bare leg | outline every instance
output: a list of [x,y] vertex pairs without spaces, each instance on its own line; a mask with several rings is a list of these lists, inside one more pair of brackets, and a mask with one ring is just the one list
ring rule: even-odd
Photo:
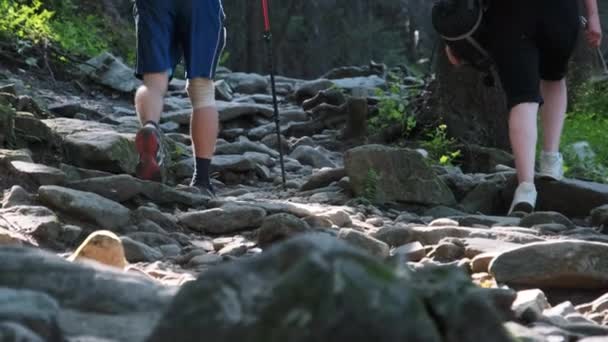
[[214,153],[217,139],[219,123],[218,121],[219,116],[216,107],[202,107],[204,108],[195,109],[191,118],[191,135],[193,144],[194,154],[197,158],[211,159]]
[[567,106],[567,88],[565,79],[558,81],[541,81],[541,90],[545,102],[541,109],[541,114],[543,129],[543,152],[556,153],[559,151],[560,139],[564,123]]
[[539,106],[537,103],[524,103],[516,106],[510,111],[509,127],[511,144],[514,154],[519,183],[526,182],[533,183],[534,179],[534,174],[537,138],[537,113]]
[[168,87],[168,74],[166,73],[161,73],[145,74],[143,78],[143,84],[137,91],[135,97],[135,106],[141,124],[144,125],[150,121],[157,123],[159,122],[163,108],[164,100],[164,96]]
[[164,96],[167,90],[168,84],[168,73],[155,73],[153,74],[145,74],[143,78],[143,85],[137,90],[135,98],[135,106],[140,122],[143,127],[137,132],[135,139],[135,146],[139,156],[139,161],[135,170],[137,177],[141,179],[162,182],[162,176],[163,158],[160,133],[157,126],[160,120],[164,102]]

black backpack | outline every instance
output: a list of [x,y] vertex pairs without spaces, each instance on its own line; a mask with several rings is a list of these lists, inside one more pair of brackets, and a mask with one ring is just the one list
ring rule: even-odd
[[434,28],[458,58],[477,69],[486,73],[490,73],[493,64],[490,55],[480,43],[480,37],[485,27],[484,16],[487,9],[487,1],[481,0],[437,0],[433,6],[432,11],[432,22]]

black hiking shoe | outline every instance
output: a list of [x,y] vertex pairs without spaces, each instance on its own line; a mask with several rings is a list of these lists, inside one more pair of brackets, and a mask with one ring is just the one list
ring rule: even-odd
[[211,184],[207,186],[207,185],[202,184],[198,183],[197,184],[195,180],[192,180],[190,187],[192,187],[198,189],[201,195],[206,196],[212,199],[217,199],[217,196],[213,187]]
[[162,182],[162,170],[164,159],[162,144],[161,132],[153,125],[147,124],[138,131],[135,140],[136,148],[139,154],[139,161],[135,171],[138,178],[151,181]]

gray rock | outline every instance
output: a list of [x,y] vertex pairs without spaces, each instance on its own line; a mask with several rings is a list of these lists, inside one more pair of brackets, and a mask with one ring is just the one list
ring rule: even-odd
[[[431,342],[447,340],[452,341],[510,341],[495,310],[489,300],[488,291],[476,288],[466,275],[455,269],[429,269],[401,276],[393,269],[364,253],[332,238],[315,235],[297,237],[258,256],[211,269],[201,278],[183,287],[147,342],[177,340],[186,342],[199,340],[201,336],[214,336],[214,341],[356,341],[420,341]],[[476,329],[470,329],[470,316],[480,312],[485,315],[476,315]],[[248,324],[242,324],[242,317],[247,317]],[[203,301],[194,298],[208,298]]]
[[0,259],[7,261],[0,264],[0,286],[40,292],[45,293],[57,301],[62,308],[71,308],[85,312],[95,312],[111,314],[161,310],[167,303],[171,295],[170,291],[140,276],[134,276],[97,264],[89,264],[71,263],[53,254],[36,249],[16,247],[2,247],[0,251]]
[[164,229],[168,231],[179,231],[179,226],[177,222],[177,218],[172,215],[164,213],[157,209],[143,206],[134,211],[134,215],[140,220],[148,220],[153,222],[157,224]]
[[455,204],[455,198],[447,186],[439,179],[435,175],[422,158],[416,151],[392,148],[379,145],[368,145],[349,150],[345,156],[345,167],[354,191],[357,196],[366,194],[374,196],[378,202],[396,201],[409,202],[432,205],[442,204],[449,205]]
[[386,227],[381,229],[377,232],[371,235],[375,238],[379,240],[384,242],[390,246],[394,247],[398,247],[407,244],[412,241],[413,238],[412,233],[410,228],[402,226],[396,227]]
[[43,121],[61,141],[66,162],[80,167],[110,172],[133,174],[138,161],[138,156],[134,144],[134,135],[117,133],[112,126],[94,122],[63,118],[44,120]]
[[532,289],[517,292],[517,297],[513,304],[513,310],[518,317],[523,318],[525,314],[525,318],[531,318],[534,320],[536,320],[542,316],[544,310],[550,308],[550,305],[545,295],[542,290],[538,289]]
[[303,83],[298,86],[295,92],[295,97],[297,102],[301,103],[306,100],[315,96],[320,91],[326,90],[335,86],[335,85],[332,81],[325,79],[321,79],[317,80],[309,81]]
[[507,242],[522,243],[520,244],[545,241],[543,238],[527,233],[508,230],[502,230],[497,228],[491,229],[485,229],[458,227],[411,227],[409,231],[411,239],[405,243],[415,241],[419,241],[424,245],[435,245],[444,238],[448,237],[457,238],[473,238],[496,239]]
[[25,149],[16,150],[0,149],[0,163],[9,163],[13,161],[20,161],[33,163],[30,151]]
[[465,226],[469,227],[479,225],[488,226],[486,227],[499,226],[506,227],[511,226],[516,227],[520,225],[521,219],[516,217],[490,216],[484,215],[468,215],[464,216],[449,217],[452,219],[456,220],[461,226]]
[[251,74],[237,72],[228,75],[225,80],[230,86],[235,91],[239,93],[248,94],[253,94],[266,93],[269,85],[269,81],[266,77],[256,74],[251,73]]
[[42,202],[66,212],[71,215],[91,221],[106,229],[119,229],[126,225],[130,219],[130,210],[120,204],[95,194],[56,186],[41,186],[38,192],[39,197]]
[[334,169],[323,169],[313,174],[309,180],[305,183],[304,183],[300,189],[300,191],[306,191],[321,188],[329,185],[334,182],[338,181],[346,176],[346,172],[344,168],[338,168]]
[[[517,339],[518,342],[545,342],[548,340],[543,333],[534,330],[514,322],[506,322],[504,325],[505,329],[510,333],[510,335]],[[564,342],[568,341],[564,338],[563,340],[558,340],[559,337],[555,335],[550,336],[557,341]]]
[[72,245],[76,243],[80,238],[83,232],[83,230],[81,227],[73,225],[63,225],[61,231],[60,236],[60,240],[65,243],[69,245]]
[[284,110],[280,111],[281,121],[282,122],[303,121],[308,121],[310,118],[308,113],[303,110],[299,109],[291,109],[289,110]]
[[236,243],[231,243],[227,245],[218,251],[219,256],[223,256],[238,257],[244,255],[247,251],[248,250],[247,245],[240,243],[234,242]]
[[247,140],[248,141],[240,141],[221,145],[216,147],[216,155],[236,155],[243,154],[247,152],[257,152],[266,154],[272,157],[278,157],[279,153],[276,151],[271,149],[265,145],[259,143],[255,143]]
[[142,192],[142,183],[130,175],[111,175],[113,176],[90,178],[83,180],[68,183],[66,186],[80,191],[88,192],[97,194],[114,201],[120,202],[124,202],[131,199]]
[[407,261],[416,262],[421,261],[426,255],[426,251],[424,246],[418,242],[413,242],[401,246],[397,248],[392,253],[397,256],[403,256]]
[[219,81],[214,82],[215,88],[215,96],[217,100],[225,101],[229,102],[233,100],[234,96],[233,94],[233,90],[227,82],[223,80],[219,80]]
[[266,211],[258,207],[242,205],[227,205],[220,208],[182,214],[177,217],[180,223],[193,230],[214,234],[226,234],[238,231],[259,227],[263,222],[266,215]]
[[[271,134],[264,136],[261,141],[264,145],[275,151],[279,151],[279,142],[278,144],[279,139],[276,134]],[[286,140],[284,136],[281,136],[281,143],[283,151],[284,154],[288,154],[291,153],[292,149],[291,145],[287,139]]]
[[319,147],[315,148],[308,146],[298,146],[289,156],[297,160],[301,163],[305,165],[309,165],[315,168],[325,168],[323,167],[336,168],[335,164],[327,157],[323,150]]
[[160,234],[151,232],[137,232],[126,235],[133,240],[144,244],[153,247],[157,247],[162,245],[173,244],[180,245],[177,241],[167,235]]
[[66,180],[70,182],[83,180],[85,179],[103,177],[112,176],[112,173],[102,171],[80,168],[70,165],[61,163],[60,170],[63,171],[66,176]]
[[28,193],[25,189],[18,185],[13,185],[10,190],[4,197],[2,203],[2,207],[5,208],[22,205],[31,205],[33,201],[32,195]]
[[284,214],[277,214],[266,217],[258,233],[258,243],[262,246],[268,245],[278,241],[290,238],[298,234],[308,232],[310,229],[309,225],[304,221],[292,215],[283,213]]
[[344,228],[339,231],[338,237],[357,247],[361,248],[373,255],[380,258],[384,259],[388,257],[390,253],[390,249],[387,244],[370,236],[369,236],[362,232],[352,229],[348,228]]
[[608,204],[596,208],[591,211],[591,221],[594,226],[603,226],[608,225]]
[[470,192],[466,196],[460,203],[464,211],[471,213],[480,213],[488,215],[499,212],[502,207],[501,195],[504,188],[504,185],[497,182],[484,182],[479,184]]
[[11,164],[13,172],[21,178],[31,179],[35,184],[42,185],[61,185],[65,180],[66,176],[63,171],[55,168],[40,164],[18,161],[13,161]]
[[604,256],[608,253],[608,244],[582,241],[551,241],[553,242],[534,243],[504,252],[497,256],[490,265],[490,270],[498,282],[516,285],[522,285],[538,287],[544,287],[582,289],[606,288],[608,284],[608,265]]
[[45,342],[41,337],[30,330],[16,323],[10,322],[0,322],[0,340],[7,342]]
[[[7,321],[11,321],[23,325],[40,337],[48,341],[58,341],[62,339],[62,333],[58,325],[57,320],[59,309],[58,303],[46,294],[27,290],[17,290],[5,288],[0,288],[0,322]],[[12,341],[8,338],[2,338],[2,341]],[[3,335],[2,328],[0,328],[0,337]],[[30,341],[24,340],[14,339],[13,341]]]
[[221,101],[216,101],[219,114],[219,118],[221,122],[225,122],[245,117],[250,117],[261,116],[267,118],[271,118],[274,113],[273,108],[270,106],[252,103],[225,102]]
[[103,52],[102,54],[89,60],[80,66],[81,71],[91,77],[98,82],[115,90],[127,93],[131,93],[137,89],[141,83],[134,75],[134,71],[123,62],[108,52]]
[[457,240],[448,241],[442,241],[436,246],[433,249],[428,256],[437,262],[444,263],[448,263],[462,259],[464,256],[465,250],[464,245]]
[[187,265],[187,267],[192,268],[207,267],[211,266],[216,265],[222,262],[223,258],[224,257],[214,254],[201,254],[203,255],[198,255],[190,259],[190,260]]
[[136,196],[141,195],[158,204],[178,203],[193,206],[204,204],[208,202],[209,198],[201,195],[179,190],[161,183],[140,180],[132,176],[124,174],[104,177],[91,178],[79,181],[67,183],[67,186],[79,190],[94,193],[115,201],[124,202],[132,199]]
[[[593,209],[608,203],[608,185],[569,179],[565,179],[559,182],[538,182],[537,189],[539,196],[537,206],[537,210],[542,211],[552,211],[561,213],[567,217],[586,217]],[[510,196],[510,192],[505,194]],[[576,206],[571,204],[576,202]],[[568,201],[563,200],[567,197]],[[515,187],[513,185],[513,192]]]
[[22,139],[28,143],[39,144],[45,144],[54,145],[54,141],[52,139],[52,131],[32,113],[17,112],[14,121],[15,129],[21,131],[19,135],[21,139]]
[[535,212],[523,217],[519,224],[522,227],[532,227],[536,225],[542,224],[555,223],[562,224],[569,229],[575,228],[575,225],[568,218],[561,214],[557,212]]
[[478,255],[486,253],[497,253],[502,252],[521,247],[521,244],[513,243],[499,240],[482,238],[465,238],[461,239],[462,243],[465,248],[465,257],[472,259]]
[[6,224],[7,222],[12,230],[22,234],[32,235],[37,240],[45,243],[54,242],[58,240],[61,230],[61,226],[57,217],[52,211],[45,207],[37,206],[14,206],[9,208],[0,210],[0,216]]
[[255,161],[242,155],[219,155],[213,157],[211,164],[211,172],[223,172],[227,171],[236,172],[243,172],[254,171],[256,165]]
[[358,77],[338,79],[333,80],[334,84],[339,88],[347,90],[352,92],[356,90],[359,91],[363,90],[364,93],[361,95],[375,96],[378,88],[386,88],[387,84],[385,80],[375,75],[365,77]]
[[154,262],[162,259],[163,255],[162,253],[141,242],[134,240],[129,237],[120,237],[124,248],[125,256],[128,262],[132,263],[145,262]]

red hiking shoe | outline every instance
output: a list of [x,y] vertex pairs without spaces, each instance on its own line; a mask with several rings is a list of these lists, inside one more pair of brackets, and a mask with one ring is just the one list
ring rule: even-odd
[[135,140],[136,148],[139,154],[139,162],[136,168],[136,174],[138,178],[145,180],[160,182],[162,181],[162,176],[161,169],[163,166],[163,151],[161,138],[161,134],[155,126],[148,124],[141,128],[138,132]]

